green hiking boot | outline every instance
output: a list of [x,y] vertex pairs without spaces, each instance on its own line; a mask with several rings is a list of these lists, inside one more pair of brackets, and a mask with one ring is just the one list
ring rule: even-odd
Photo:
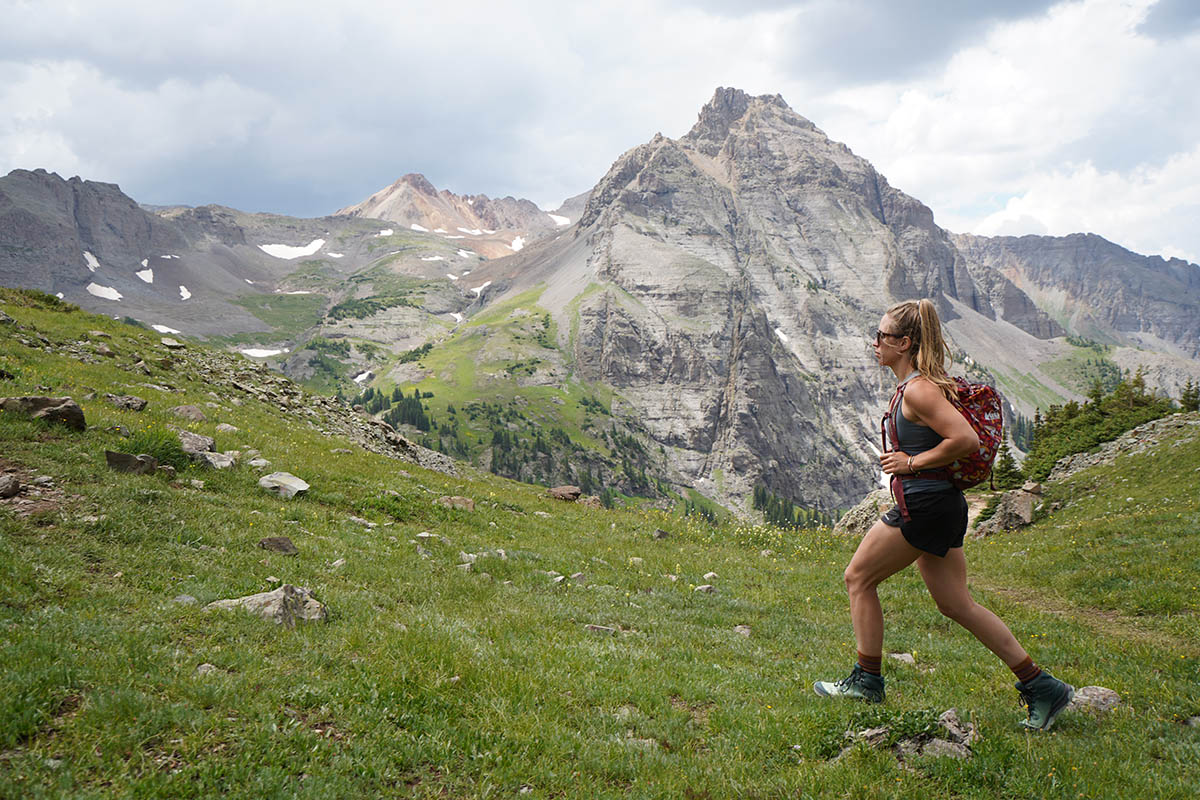
[[1039,675],[1026,683],[1017,682],[1015,686],[1020,694],[1019,702],[1028,708],[1028,717],[1020,722],[1023,727],[1036,730],[1049,730],[1056,718],[1068,705],[1074,697],[1075,691],[1073,687],[1054,677],[1044,670]]
[[815,693],[824,697],[846,697],[874,703],[882,703],[885,698],[884,680],[882,676],[874,675],[863,670],[857,663],[849,676],[836,682],[816,681],[813,686]]

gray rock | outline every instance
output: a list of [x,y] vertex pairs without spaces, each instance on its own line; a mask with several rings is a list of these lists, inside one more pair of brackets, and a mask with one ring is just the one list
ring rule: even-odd
[[105,394],[105,399],[116,407],[137,412],[141,412],[147,407],[148,403],[145,399],[131,395],[121,395]]
[[232,468],[235,464],[235,458],[225,453],[204,452],[199,454],[200,461],[213,469],[227,469]]
[[103,343],[96,345],[95,350],[96,354],[109,358],[115,357],[116,353],[107,345]]
[[589,632],[613,635],[617,634],[617,628],[595,624],[585,624],[584,629]]
[[210,663],[203,663],[198,665],[196,671],[198,675],[203,676],[218,670],[216,666]]
[[12,317],[3,312],[0,312],[0,325],[4,325],[15,326],[16,322]]
[[935,738],[921,746],[918,752],[921,756],[934,757],[946,757],[958,759],[969,759],[972,755],[970,748],[963,744]]
[[661,540],[669,538],[670,534],[666,531],[662,529],[657,529],[653,532],[652,537],[657,540]]
[[888,489],[876,489],[870,493],[836,523],[832,533],[851,536],[863,536],[893,504],[893,499]]
[[201,480],[195,479],[191,479],[189,482],[191,487],[197,489],[201,490],[205,488],[205,482]]
[[186,594],[181,594],[174,597],[172,602],[181,605],[189,606],[196,605],[198,602],[194,596]]
[[351,515],[348,518],[349,521],[367,528],[370,529],[375,529],[379,524],[357,516]]
[[290,627],[300,620],[326,621],[328,616],[326,607],[314,598],[308,589],[285,584],[274,590],[238,598],[214,601],[205,606],[205,610],[225,610],[241,608],[264,619]]
[[641,568],[644,564],[644,558],[634,556],[629,558],[630,565],[637,568]]
[[5,474],[0,476],[0,499],[6,499],[14,496],[19,493],[21,486],[18,478],[15,475]]
[[1200,727],[1200,715],[1195,715],[1191,717],[1184,721],[1184,724],[1189,727]]
[[248,462],[249,466],[260,469],[270,468],[271,462],[262,458],[254,458]]
[[716,588],[709,584],[704,584],[695,587],[694,592],[709,593],[716,593]]
[[713,580],[719,577],[717,573],[711,571],[704,574],[703,577],[706,580]]
[[227,423],[219,423],[216,427],[216,431],[220,433],[235,433],[240,430],[236,427]]
[[176,416],[192,421],[205,421],[207,418],[203,411],[198,407],[194,405],[180,405],[168,409],[168,412]]
[[144,475],[154,472],[158,467],[157,459],[147,454],[134,455],[106,450],[105,457],[107,466],[115,471]]
[[299,553],[298,549],[289,537],[285,536],[274,536],[261,539],[258,543],[258,548],[291,556]]
[[310,487],[308,483],[297,477],[285,472],[275,472],[258,479],[259,486],[286,499],[292,498],[299,494],[306,492]]
[[959,719],[955,708],[950,708],[940,715],[938,722],[946,737],[952,742],[968,745],[973,744],[979,737],[974,723],[964,723]]
[[86,430],[86,422],[83,411],[71,397],[54,398],[42,396],[23,396],[17,397],[0,398],[0,410],[21,414],[51,423],[63,425],[73,430],[82,431]]
[[1118,693],[1108,688],[1097,686],[1085,686],[1076,690],[1075,695],[1066,710],[1085,711],[1096,714],[1104,714],[1110,712],[1120,704],[1120,697]]
[[542,518],[550,518],[552,515],[548,512],[543,511],[539,510],[534,510],[533,515]]
[[893,659],[905,664],[911,665],[915,665],[915,657],[910,653],[889,653],[888,656]]
[[1029,525],[1033,521],[1035,501],[1040,497],[1032,493],[1020,489],[1005,492],[991,517],[977,524],[974,535],[977,539],[1003,531],[1008,531]]
[[749,638],[752,634],[751,628],[746,625],[739,625],[734,627],[733,631],[744,637]]
[[162,345],[171,350],[178,350],[185,349],[186,345],[170,337],[165,337],[160,340]]

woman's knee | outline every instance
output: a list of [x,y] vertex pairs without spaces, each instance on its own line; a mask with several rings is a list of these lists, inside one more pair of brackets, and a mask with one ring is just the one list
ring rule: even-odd
[[956,622],[961,622],[971,617],[975,604],[971,598],[965,598],[940,599],[936,603],[938,611],[944,616]]
[[873,589],[877,586],[878,581],[872,580],[868,572],[857,566],[852,562],[846,569],[843,575],[843,579],[848,593],[852,595]]

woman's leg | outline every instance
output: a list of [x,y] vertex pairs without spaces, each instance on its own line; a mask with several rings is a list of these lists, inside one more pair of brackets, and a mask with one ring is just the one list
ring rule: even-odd
[[917,560],[917,566],[924,581],[940,612],[964,627],[1011,668],[1022,663],[1029,656],[1004,622],[992,612],[975,602],[968,590],[966,580],[966,565],[963,548],[951,548],[944,558],[923,552]]
[[881,656],[883,640],[883,616],[876,589],[881,582],[918,559],[923,553],[909,544],[903,537],[899,528],[877,521],[863,539],[843,574],[849,598],[851,615],[858,651],[868,656]]

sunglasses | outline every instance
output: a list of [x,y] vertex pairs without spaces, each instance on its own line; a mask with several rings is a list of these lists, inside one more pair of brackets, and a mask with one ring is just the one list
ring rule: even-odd
[[877,329],[874,334],[874,344],[879,344],[884,336],[898,338],[903,338],[902,334],[891,333],[882,331]]

